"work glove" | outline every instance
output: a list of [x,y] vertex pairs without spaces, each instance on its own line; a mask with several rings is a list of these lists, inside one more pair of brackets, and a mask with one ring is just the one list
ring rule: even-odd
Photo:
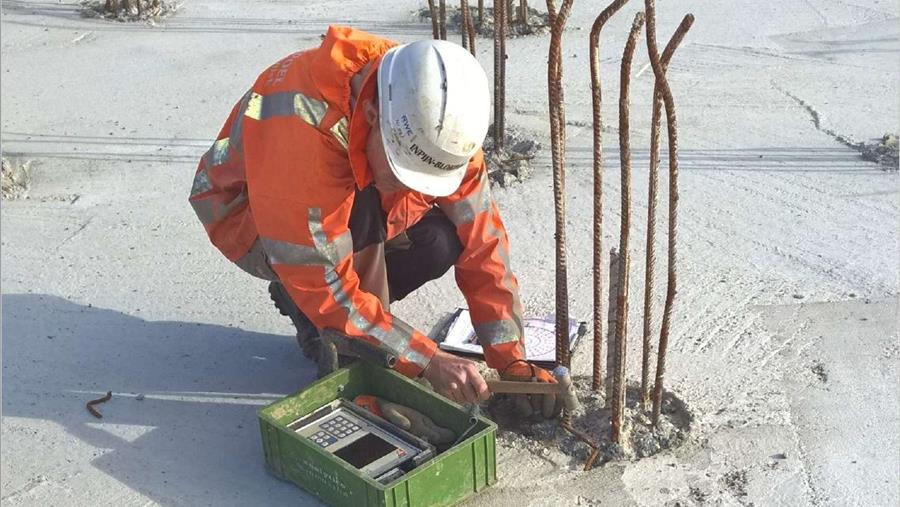
[[424,439],[433,445],[438,446],[444,445],[454,442],[455,434],[450,430],[435,424],[431,419],[420,412],[406,406],[401,405],[370,395],[359,395],[354,399],[354,403],[387,420],[414,435]]
[[[510,396],[516,413],[519,417],[527,418],[533,415],[538,415],[546,419],[556,418],[562,410],[562,397],[554,394],[515,394]],[[503,380],[557,383],[557,381],[550,372],[523,360],[516,360],[499,373]]]

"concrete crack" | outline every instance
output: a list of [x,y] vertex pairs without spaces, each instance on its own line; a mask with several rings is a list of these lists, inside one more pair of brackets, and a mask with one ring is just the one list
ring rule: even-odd
[[[819,131],[827,135],[839,143],[859,153],[862,159],[885,167],[889,169],[897,169],[896,154],[896,146],[893,149],[893,154],[889,153],[885,156],[879,152],[879,147],[876,145],[868,145],[863,142],[855,142],[850,138],[823,126],[820,113],[810,104],[787,90],[782,88],[772,80],[770,83],[772,87],[794,101],[808,113],[815,128]],[[889,136],[885,135],[884,140],[886,143]],[[894,138],[894,144],[896,145],[896,135]],[[880,150],[889,152],[891,150]]]
[[771,83],[772,87],[786,96],[791,99],[807,111],[810,117],[812,122],[817,130],[826,134],[843,144],[847,145],[849,147],[853,147],[853,143],[845,137],[837,133],[830,129],[824,128],[822,125],[820,113],[810,104],[799,97],[784,89],[779,86],[773,81]]
[[55,251],[59,251],[62,246],[69,242],[77,236],[92,222],[94,217],[90,217],[82,224],[71,234],[59,243]]

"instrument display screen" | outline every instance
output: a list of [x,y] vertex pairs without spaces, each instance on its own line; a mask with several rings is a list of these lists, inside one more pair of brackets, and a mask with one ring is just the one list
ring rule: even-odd
[[398,448],[392,444],[372,433],[369,433],[364,436],[345,446],[335,451],[334,455],[340,458],[355,467],[360,469],[392,452],[396,452]]
[[412,435],[390,422],[343,398],[339,398],[296,420],[287,425],[295,434],[373,479],[386,484],[434,456],[434,448],[424,440]]

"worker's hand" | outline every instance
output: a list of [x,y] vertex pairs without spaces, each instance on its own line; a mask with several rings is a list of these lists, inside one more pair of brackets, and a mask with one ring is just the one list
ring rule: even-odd
[[353,402],[384,418],[403,429],[437,446],[452,443],[456,435],[450,430],[437,425],[431,419],[420,412],[406,406],[397,404],[374,396],[366,395],[359,395]]
[[438,349],[435,353],[422,375],[438,393],[461,404],[468,403],[476,404],[487,400],[490,395],[485,381],[473,361],[453,355]]
[[[535,394],[516,394],[511,396],[517,415],[524,418],[534,415],[539,415],[547,419],[555,418],[560,414],[562,407],[562,397],[554,394],[539,395]],[[558,383],[552,374],[545,370],[524,361],[517,361],[508,366],[500,373],[503,380]]]

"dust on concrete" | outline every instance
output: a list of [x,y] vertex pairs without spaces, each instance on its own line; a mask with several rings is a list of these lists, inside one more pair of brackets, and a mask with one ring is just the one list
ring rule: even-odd
[[[529,7],[527,23],[521,23],[519,16],[519,9],[517,5],[512,11],[508,12],[512,23],[508,26],[507,37],[517,37],[546,34],[550,33],[550,27],[548,14]],[[484,7],[484,18],[479,21],[477,5],[469,5],[470,15],[477,36],[488,38],[494,37],[494,18],[493,7]],[[458,34],[462,34],[462,10],[458,7],[447,6],[446,10],[447,28],[448,33],[452,31]],[[431,14],[427,6],[414,14],[421,21],[426,21],[430,23]]]
[[513,129],[506,129],[503,146],[498,148],[491,133],[493,129],[492,126],[483,144],[483,149],[487,165],[489,179],[493,185],[498,185],[505,188],[513,184],[527,180],[533,173],[533,160],[540,149],[541,145],[523,133]]
[[[658,428],[652,427],[649,403],[646,411],[640,407],[638,386],[628,386],[626,394],[626,408],[623,420],[623,444],[619,445],[610,440],[610,410],[606,405],[604,397],[590,390],[591,379],[587,377],[577,377],[573,380],[581,405],[580,409],[569,415],[573,427],[586,434],[598,447],[600,454],[596,464],[613,461],[642,459],[679,446],[687,440],[693,418],[683,401],[670,392],[664,394]],[[560,427],[557,420],[548,421],[538,418],[522,418],[516,415],[510,397],[497,396],[488,406],[490,417],[498,424],[498,440],[501,444],[516,448],[526,449],[536,455],[549,459],[552,454],[560,453],[569,458],[568,466],[574,470],[581,469],[592,452],[591,448],[581,440]]]
[[10,159],[2,157],[2,170],[0,170],[0,184],[2,184],[2,196],[3,200],[14,200],[28,197],[28,193],[31,185],[32,171],[32,161],[28,160]]
[[135,22],[140,21],[152,23],[162,18],[175,14],[182,4],[163,0],[116,0],[112,1],[104,0],[83,0],[81,13],[82,17],[98,18],[122,22]]

